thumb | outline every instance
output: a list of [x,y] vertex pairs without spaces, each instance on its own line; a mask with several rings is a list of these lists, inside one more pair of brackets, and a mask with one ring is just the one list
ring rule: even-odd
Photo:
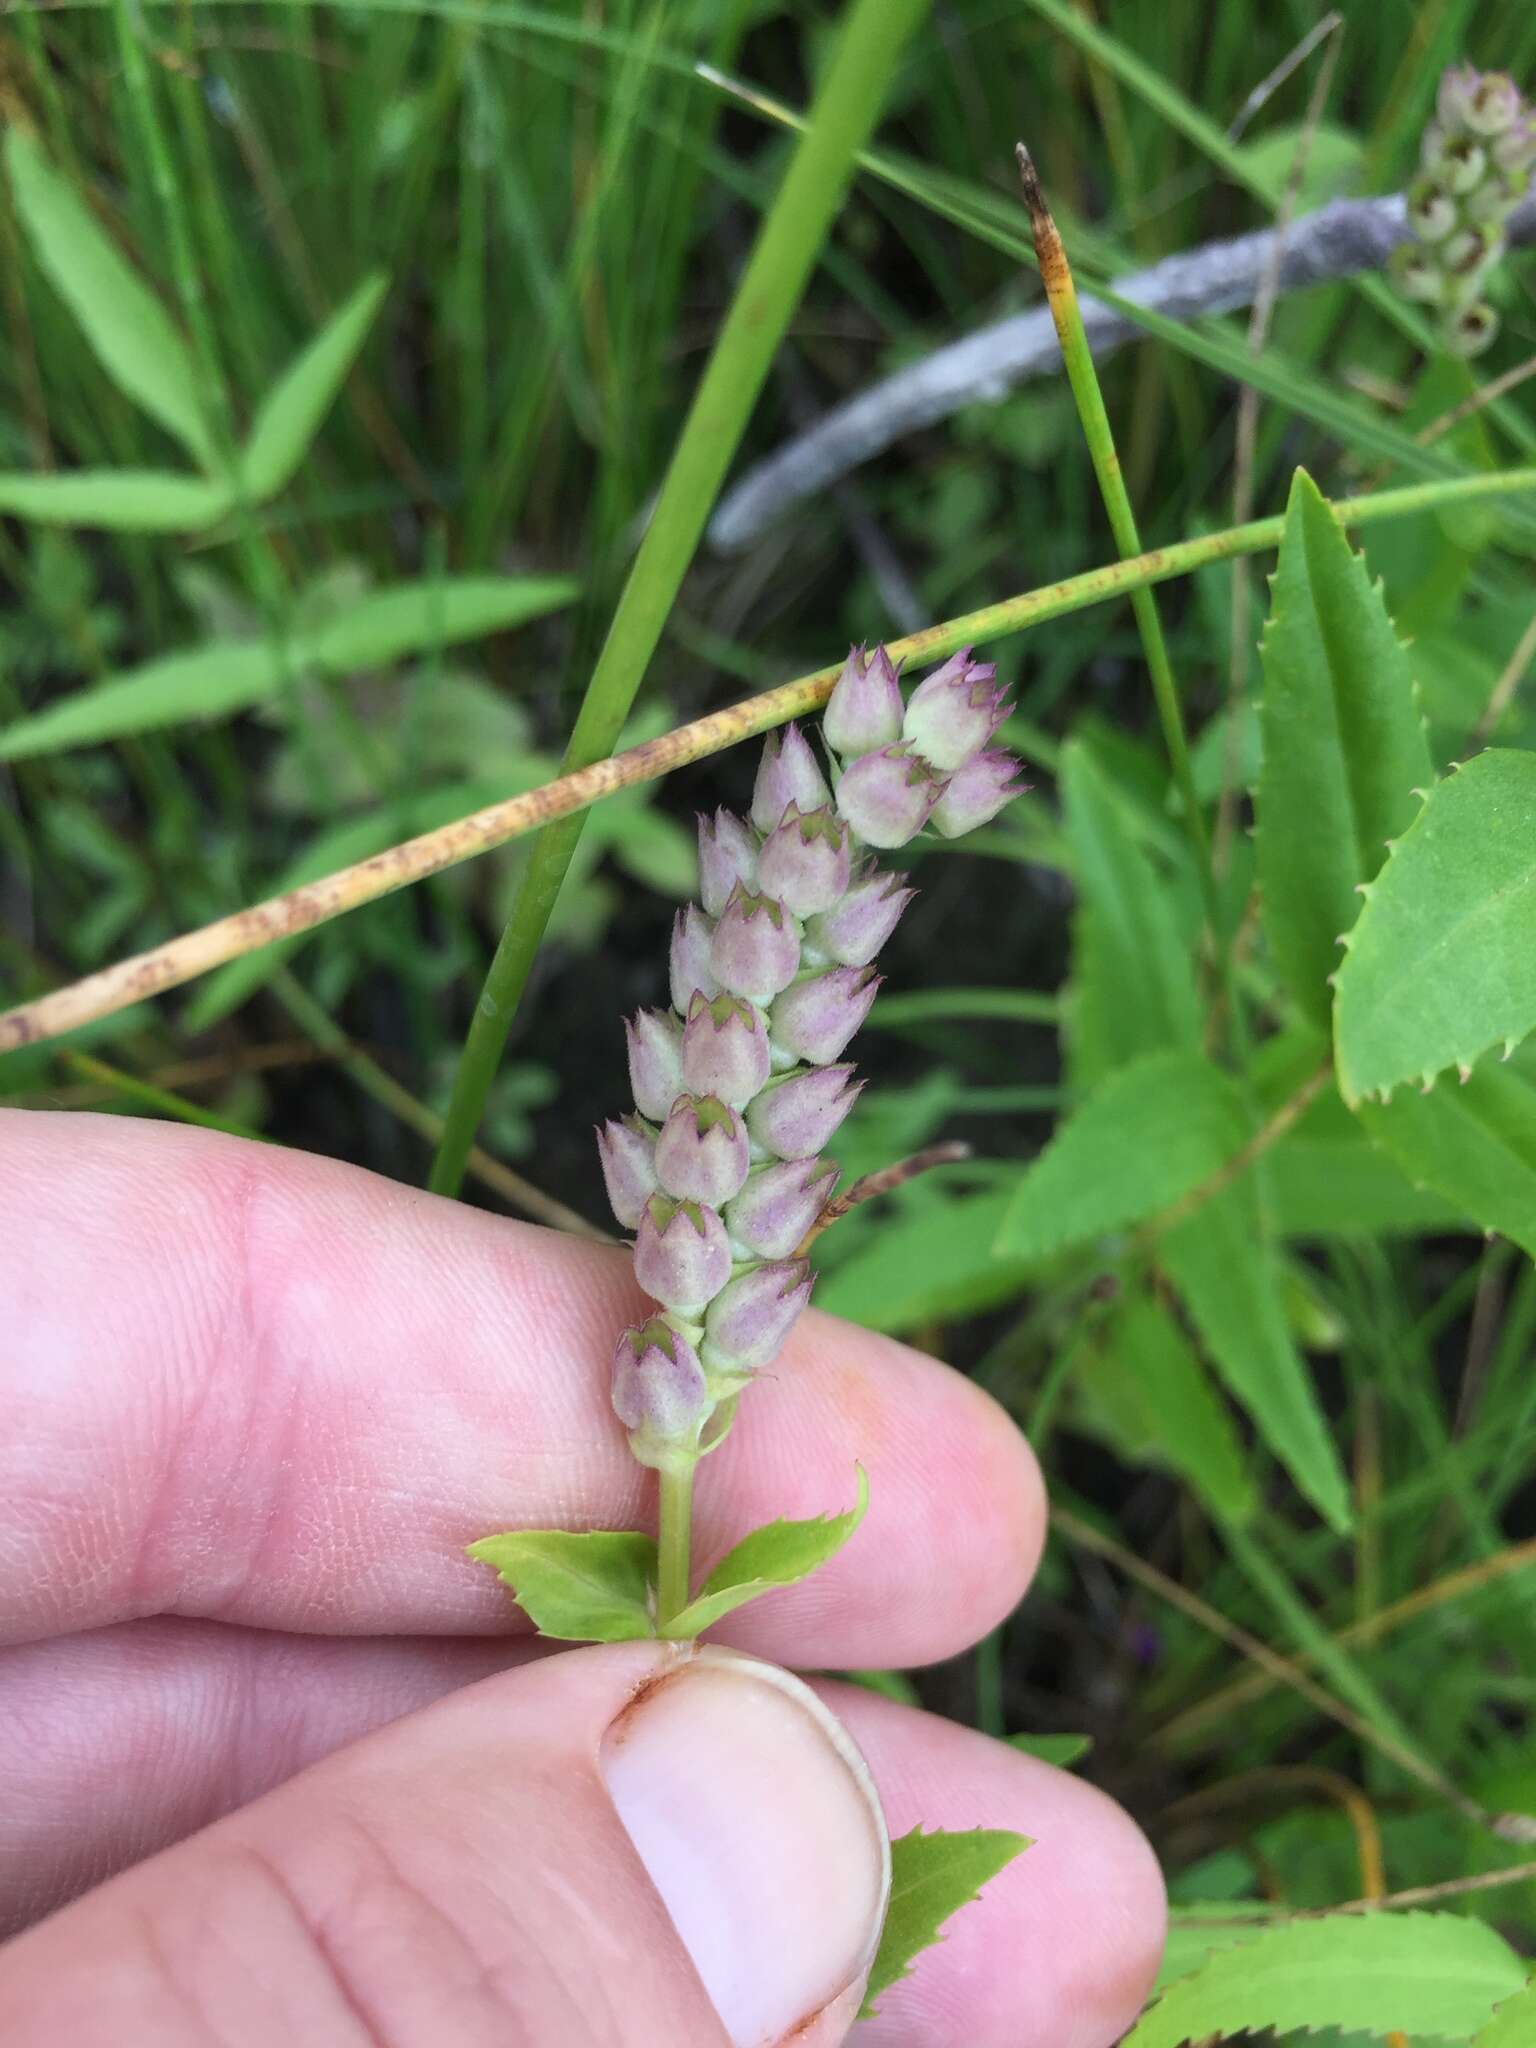
[[510,2041],[551,2048],[727,2048],[834,2048],[856,2017],[890,1883],[886,1830],[863,1762],[829,1712],[797,1678],[731,1651],[636,1643],[562,1653],[485,1681],[348,1747],[246,1808],[103,1886],[0,1950],[0,2038],[11,2048],[106,2048],[127,2041],[153,2048],[503,2048]]

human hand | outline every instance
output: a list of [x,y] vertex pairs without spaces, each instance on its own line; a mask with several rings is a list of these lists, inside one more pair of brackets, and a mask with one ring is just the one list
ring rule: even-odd
[[[504,2048],[656,2048],[843,2041],[878,1929],[878,1856],[866,1797],[810,1706],[744,1659],[647,1643],[555,1652],[518,1634],[523,1618],[462,1546],[492,1527],[636,1525],[645,1481],[607,1407],[605,1359],[639,1304],[625,1255],[489,1216],[314,1157],[118,1118],[0,1112],[0,1714],[8,1733],[0,1825],[0,2032],[8,2048],[273,2048]],[[864,1462],[872,1501],[856,1541],[812,1579],[731,1616],[719,1635],[740,1650],[798,1667],[908,1665],[958,1653],[1014,1606],[1036,1564],[1044,1532],[1041,1479],[1001,1410],[957,1374],[892,1342],[811,1313],[801,1323],[751,1421],[713,1457],[697,1538],[701,1564],[765,1518],[820,1512]],[[831,1682],[816,1686],[867,1758],[890,1828],[1008,1826],[1035,1839],[853,2034],[860,2048],[1105,2048],[1134,2017],[1160,1952],[1163,1892],[1150,1851],[1126,1817],[1092,1787],[956,1725]]]

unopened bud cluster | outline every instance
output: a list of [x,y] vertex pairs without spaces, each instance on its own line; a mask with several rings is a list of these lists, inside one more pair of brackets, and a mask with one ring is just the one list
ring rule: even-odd
[[662,1469],[694,1459],[708,1417],[775,1357],[809,1297],[812,1276],[802,1250],[836,1186],[837,1168],[822,1154],[863,1085],[842,1057],[881,986],[873,963],[913,896],[901,876],[879,870],[866,850],[899,848],[928,826],[953,839],[991,820],[1021,788],[1015,757],[989,744],[1007,711],[992,668],[961,651],[921,683],[907,704],[885,648],[852,650],[823,714],[826,766],[794,723],[767,738],[747,819],[723,810],[699,822],[700,899],[676,917],[670,955],[671,1010],[640,1011],[626,1026],[635,1115],[610,1121],[597,1135],[608,1194],[619,1224],[634,1233],[635,1275],[660,1312],[619,1340],[612,1398],[638,1459]]
[[1442,345],[1460,356],[1475,356],[1492,343],[1498,318],[1483,296],[1484,283],[1505,249],[1507,219],[1525,192],[1536,156],[1536,117],[1506,73],[1480,73],[1468,65],[1447,70],[1440,82],[1436,118],[1424,132],[1420,169],[1407,194],[1407,219],[1414,238],[1400,247],[1393,258],[1393,275],[1404,294],[1439,310]]

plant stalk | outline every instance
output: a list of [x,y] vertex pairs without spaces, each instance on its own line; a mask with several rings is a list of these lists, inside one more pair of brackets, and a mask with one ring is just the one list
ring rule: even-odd
[[688,1605],[690,1590],[691,1511],[696,1460],[691,1458],[678,1468],[661,1470],[659,1477],[657,1632],[665,1637],[673,1620]]

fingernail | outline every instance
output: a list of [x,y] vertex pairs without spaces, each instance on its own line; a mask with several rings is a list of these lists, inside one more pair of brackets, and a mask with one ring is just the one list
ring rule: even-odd
[[827,2038],[841,2040],[877,1945],[889,1887],[889,1848],[885,1825],[867,1768],[845,1731],[810,1689],[777,1666],[709,1646],[638,1698],[605,1737],[601,1766],[615,1806],[736,2048],[773,2048],[788,2037],[814,2044],[824,2012],[840,2024]]

